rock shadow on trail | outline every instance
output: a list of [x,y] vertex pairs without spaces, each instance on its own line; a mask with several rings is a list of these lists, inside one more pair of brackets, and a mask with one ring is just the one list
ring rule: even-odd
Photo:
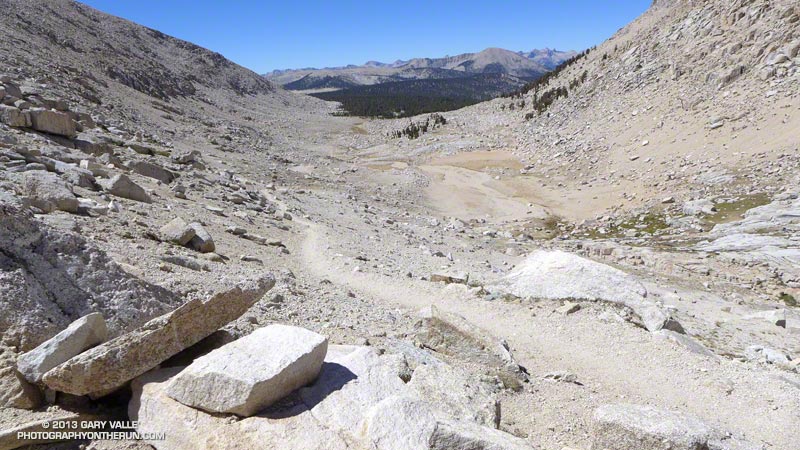
[[317,405],[330,395],[342,389],[349,383],[358,379],[358,376],[345,366],[337,363],[325,361],[323,364],[318,377],[314,383],[303,390],[302,401],[309,410],[313,409]]

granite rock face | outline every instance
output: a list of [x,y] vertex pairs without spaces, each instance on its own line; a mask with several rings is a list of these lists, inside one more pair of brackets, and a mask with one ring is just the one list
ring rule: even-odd
[[67,183],[53,173],[38,171],[18,174],[14,177],[19,183],[20,193],[23,199],[32,206],[46,213],[49,213],[58,210],[73,213],[77,213],[79,203],[72,190],[72,186]]
[[501,341],[494,338],[459,315],[448,313],[440,310],[434,306],[429,306],[420,312],[421,317],[415,325],[415,340],[417,344],[444,354],[482,365],[489,372],[496,374],[510,387],[525,379],[527,376],[516,361],[507,346]]
[[3,344],[17,348],[17,352],[27,352],[66,328],[74,321],[93,312],[100,312],[106,321],[110,336],[116,336],[168,311],[179,305],[181,301],[176,295],[165,289],[145,282],[127,273],[104,252],[78,234],[49,226],[39,220],[9,194],[0,192],[0,261],[0,284],[5,287],[0,292],[0,337]]

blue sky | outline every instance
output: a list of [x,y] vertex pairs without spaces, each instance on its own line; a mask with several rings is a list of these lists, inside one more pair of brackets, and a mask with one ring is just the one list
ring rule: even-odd
[[561,49],[582,49],[598,44],[646,10],[652,0],[482,1],[419,0],[395,1],[313,1],[293,0],[275,1],[239,0],[220,1],[200,0],[83,0],[86,4],[213,50],[261,74],[275,69],[336,66],[363,63],[369,60],[387,62],[415,57],[437,57],[481,50],[488,47],[501,47],[516,51],[547,47]]

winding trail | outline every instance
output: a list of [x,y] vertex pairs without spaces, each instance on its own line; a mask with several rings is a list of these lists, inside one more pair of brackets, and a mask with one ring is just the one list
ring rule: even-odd
[[[575,428],[586,430],[584,441],[569,444],[587,446],[591,426],[591,414],[599,404],[621,402],[651,404],[692,413],[723,429],[741,431],[751,441],[768,443],[776,448],[788,449],[800,442],[800,428],[786,429],[777,425],[796,420],[800,405],[797,387],[780,378],[779,372],[752,371],[735,361],[698,355],[669,342],[654,338],[650,333],[618,320],[616,315],[599,305],[587,305],[577,313],[564,317],[551,312],[558,303],[543,301],[532,305],[485,301],[468,295],[464,290],[412,279],[398,279],[374,273],[355,272],[326,250],[327,242],[335,242],[335,233],[323,225],[301,219],[296,220],[306,227],[300,256],[307,270],[312,274],[348,288],[361,296],[383,304],[414,311],[434,303],[441,310],[460,315],[497,338],[506,339],[519,362],[531,372],[535,389],[530,393],[515,396],[507,401],[529,403],[527,407],[517,408],[528,412],[527,416],[512,418],[518,423],[525,421],[551,423],[554,430],[575,435]],[[566,370],[576,373],[584,387],[569,389],[539,381],[543,374],[555,370]],[[771,411],[763,416],[747,415],[746,410]]]

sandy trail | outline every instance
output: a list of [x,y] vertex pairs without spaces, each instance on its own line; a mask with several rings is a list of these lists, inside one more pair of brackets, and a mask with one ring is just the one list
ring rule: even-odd
[[[585,312],[600,306],[590,305],[577,313],[566,317],[554,314],[552,310],[556,303],[542,302],[532,306],[480,300],[428,282],[353,271],[326,250],[328,243],[334,243],[337,237],[323,225],[300,220],[307,228],[300,256],[311,274],[345,286],[364,298],[414,311],[433,303],[443,311],[459,314],[497,338],[507,339],[519,362],[531,372],[535,385],[543,374],[557,369],[575,372],[584,386],[566,390],[559,386],[537,385],[535,393],[517,396],[509,401],[531,403],[526,407],[513,409],[527,411],[526,416],[513,418],[516,423],[532,427],[555,427],[554,437],[561,433],[575,439],[575,426],[585,431],[585,439],[571,444],[586,446],[592,413],[597,404],[620,402],[647,404],[676,409],[694,414],[724,429],[742,430],[750,440],[767,442],[778,448],[792,448],[800,438],[800,429],[787,429],[778,425],[796,420],[800,407],[796,389],[774,372],[751,372],[736,361],[700,356],[668,342],[656,339],[648,332],[614,319],[611,313],[606,320]],[[748,410],[770,411],[760,417],[741,414]],[[561,441],[550,443],[557,449]]]

